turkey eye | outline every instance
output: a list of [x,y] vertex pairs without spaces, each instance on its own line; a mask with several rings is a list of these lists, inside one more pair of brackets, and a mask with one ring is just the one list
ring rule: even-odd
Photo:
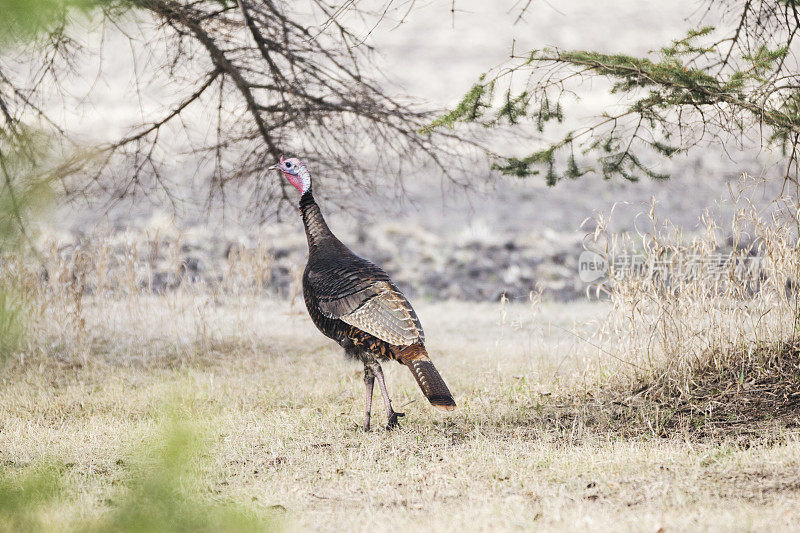
[[290,169],[292,167],[292,163],[291,162],[287,162],[286,165],[286,167]]

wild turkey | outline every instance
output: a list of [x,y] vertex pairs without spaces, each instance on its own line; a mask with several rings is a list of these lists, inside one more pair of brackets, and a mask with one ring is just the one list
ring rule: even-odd
[[366,414],[364,424],[365,431],[369,431],[374,381],[377,379],[385,404],[388,420],[387,429],[399,427],[398,417],[405,415],[393,410],[380,362],[391,358],[408,367],[429,402],[440,410],[449,411],[455,409],[456,404],[447,386],[431,361],[424,346],[424,334],[418,317],[405,297],[381,268],[355,254],[335,237],[327,225],[312,194],[311,176],[303,163],[295,158],[285,159],[282,155],[279,163],[269,168],[280,170],[288,180],[301,194],[299,205],[308,241],[309,255],[303,278],[304,300],[313,322],[321,332],[341,345],[346,355],[363,362],[366,388]]

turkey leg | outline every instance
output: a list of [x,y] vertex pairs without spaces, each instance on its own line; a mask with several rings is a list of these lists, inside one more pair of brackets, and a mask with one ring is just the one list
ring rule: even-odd
[[365,432],[369,432],[370,428],[371,410],[373,395],[375,376],[374,370],[369,366],[365,364],[364,371],[364,380],[366,388],[366,411],[364,425],[363,427]]
[[386,385],[382,369],[380,365],[377,362],[374,371],[375,377],[376,377],[383,397],[388,417],[387,429],[400,428],[398,418],[405,416],[405,413],[400,413],[393,410],[391,402]]

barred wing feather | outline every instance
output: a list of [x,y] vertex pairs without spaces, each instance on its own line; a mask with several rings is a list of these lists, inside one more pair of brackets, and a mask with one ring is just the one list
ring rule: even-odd
[[[331,318],[338,318],[342,321],[393,345],[404,346],[424,342],[424,334],[419,320],[411,305],[395,285],[387,277],[381,270],[379,275],[361,278],[360,282],[355,276],[343,276],[339,278],[340,290],[317,291],[320,312]],[[315,288],[320,287],[322,279],[317,278],[315,284]]]

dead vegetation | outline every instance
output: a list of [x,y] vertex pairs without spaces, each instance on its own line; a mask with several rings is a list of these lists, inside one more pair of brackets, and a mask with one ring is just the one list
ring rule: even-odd
[[648,411],[658,420],[657,426],[662,434],[679,431],[700,436],[731,433],[746,434],[757,437],[767,423],[774,423],[789,428],[797,427],[800,420],[800,351],[796,343],[781,343],[765,346],[752,346],[730,355],[731,365],[720,369],[706,367],[694,373],[689,394],[674,394],[670,396],[648,388],[638,391],[627,407]]
[[609,220],[599,217],[589,247],[596,249],[609,265],[609,277],[597,286],[597,292],[605,294],[613,308],[599,328],[599,344],[612,364],[599,370],[608,374],[613,367],[613,378],[605,389],[624,421],[640,421],[655,435],[682,434],[696,436],[740,431],[758,433],[758,422],[772,420],[794,425],[798,420],[796,401],[800,394],[798,377],[797,332],[800,297],[795,287],[800,261],[797,244],[800,220],[791,198],[781,198],[767,209],[758,209],[748,199],[758,185],[746,177],[733,197],[737,209],[729,227],[720,228],[709,213],[702,219],[700,235],[685,235],[681,229],[658,219],[655,202],[637,235],[611,235],[605,229]]

